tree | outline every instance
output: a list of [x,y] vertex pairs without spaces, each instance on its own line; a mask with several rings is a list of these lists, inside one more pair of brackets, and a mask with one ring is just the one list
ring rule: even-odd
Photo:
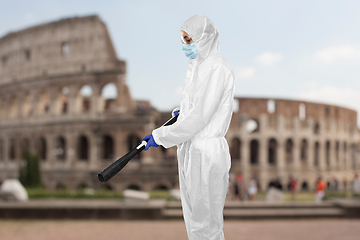
[[41,187],[42,185],[41,178],[41,174],[39,166],[39,160],[37,156],[32,154],[28,151],[26,151],[25,158],[25,165],[21,167],[20,168],[20,175],[19,179],[22,184],[26,187]]

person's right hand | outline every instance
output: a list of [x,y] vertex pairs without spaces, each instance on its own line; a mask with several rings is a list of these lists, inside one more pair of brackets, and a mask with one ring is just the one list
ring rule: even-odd
[[147,142],[147,144],[145,148],[144,151],[148,150],[151,147],[159,147],[158,143],[157,145],[154,139],[152,134],[145,136],[143,139],[143,141],[149,140]]

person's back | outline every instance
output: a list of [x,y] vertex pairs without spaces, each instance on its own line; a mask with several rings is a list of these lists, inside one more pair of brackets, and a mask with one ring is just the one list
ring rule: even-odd
[[[218,71],[222,72],[225,76],[225,81],[223,82],[224,86],[224,91],[226,92],[220,101],[220,104],[217,110],[214,114],[209,123],[201,130],[194,135],[193,139],[208,139],[220,137],[224,137],[227,131],[231,121],[233,105],[234,95],[234,76],[231,68],[230,70],[224,62],[216,61],[214,68],[219,69]],[[202,71],[202,66],[200,66],[198,71]],[[194,98],[198,97],[196,94]]]
[[321,203],[323,196],[324,198],[325,192],[326,184],[320,177],[316,185],[316,203]]
[[296,180],[292,179],[294,180],[291,180],[290,185],[290,190],[295,191],[297,186],[297,184]]
[[317,190],[318,192],[323,191],[325,191],[325,187],[326,185],[324,181],[323,180],[319,180],[321,181],[318,181],[317,186]]

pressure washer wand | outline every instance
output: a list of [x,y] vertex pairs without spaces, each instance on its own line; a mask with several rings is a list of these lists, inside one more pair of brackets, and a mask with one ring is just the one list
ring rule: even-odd
[[[142,141],[139,145],[120,158],[115,161],[103,170],[97,175],[99,180],[104,183],[105,183],[120,171],[122,170],[131,159],[145,149],[146,145],[147,145],[147,141]],[[178,115],[176,115],[166,122],[163,126],[167,126],[171,125],[177,121]]]

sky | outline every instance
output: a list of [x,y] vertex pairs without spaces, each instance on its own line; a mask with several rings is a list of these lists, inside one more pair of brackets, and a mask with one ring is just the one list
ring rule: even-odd
[[[153,1],[121,0],[113,1],[77,0],[79,1],[56,0],[8,1],[0,0],[0,37],[11,31],[15,31],[46,22],[58,20],[62,18],[97,14],[107,26],[119,59],[127,61],[127,80],[132,96],[137,100],[149,100],[156,109],[166,112],[180,105],[180,96],[188,61],[181,48],[180,29],[181,24],[190,17],[197,14],[206,15],[214,22],[220,34],[220,51],[233,68],[236,76],[235,93],[237,97],[253,97],[301,100],[338,105],[360,111],[360,1],[338,0],[291,0],[260,0],[214,1],[210,0],[196,1],[169,1],[163,0]],[[360,128],[360,116],[358,112],[358,124]]]

